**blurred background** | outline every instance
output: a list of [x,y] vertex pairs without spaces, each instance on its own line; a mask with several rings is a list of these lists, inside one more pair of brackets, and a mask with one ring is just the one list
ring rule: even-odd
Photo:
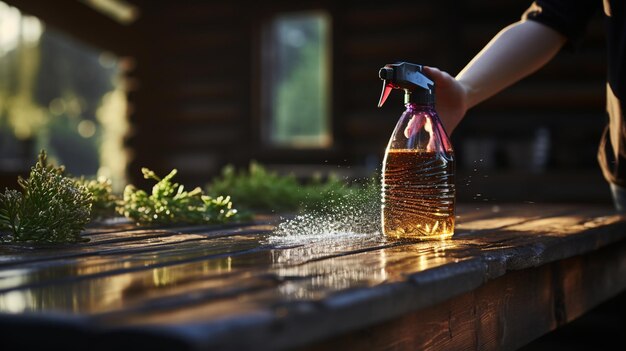
[[[387,140],[403,109],[401,94],[394,94],[382,109],[375,108],[382,86],[377,70],[386,63],[406,61],[439,67],[454,75],[503,27],[517,20],[532,1],[443,0],[439,1],[265,1],[261,9],[244,1],[186,0],[1,0],[0,5],[0,186],[14,186],[16,175],[26,174],[42,147],[73,174],[110,176],[119,191],[127,182],[142,185],[140,167],[149,167],[162,175],[178,167],[179,181],[189,186],[204,185],[227,164],[245,168],[252,159],[281,172],[293,172],[303,180],[315,173],[335,173],[350,178],[367,177],[379,170]],[[602,22],[599,16],[589,26],[585,39],[576,52],[566,50],[539,72],[470,111],[452,137],[458,160],[457,187],[460,201],[492,204],[499,201],[553,202],[567,201],[610,202],[609,193],[596,161],[598,141],[607,118],[604,109],[605,60]]]

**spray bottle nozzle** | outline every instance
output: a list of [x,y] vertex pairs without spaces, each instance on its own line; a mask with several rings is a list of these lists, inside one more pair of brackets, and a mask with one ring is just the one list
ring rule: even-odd
[[[434,82],[423,74],[423,66],[404,62],[392,64],[387,64],[379,70],[379,76],[383,81],[383,89],[379,100],[378,107],[380,107],[384,104],[392,89],[405,89],[405,103],[415,99],[414,94],[419,101],[434,103]],[[422,92],[415,94],[410,93],[416,89],[422,89]]]
[[379,77],[383,80],[385,80],[392,79],[394,70],[392,68],[385,66],[379,70]]

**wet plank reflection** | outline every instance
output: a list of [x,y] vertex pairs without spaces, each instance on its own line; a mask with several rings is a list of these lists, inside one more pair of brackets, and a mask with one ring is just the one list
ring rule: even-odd
[[141,229],[124,227],[119,233],[106,228],[90,229],[88,234],[92,239],[89,244],[60,248],[0,246],[0,313],[60,313],[89,316],[104,323],[166,323],[197,321],[207,322],[260,313],[274,316],[282,307],[294,303],[315,303],[331,297],[357,290],[425,280],[421,278],[443,267],[463,267],[468,262],[484,271],[485,279],[512,269],[519,269],[558,258],[558,252],[550,250],[575,236],[587,247],[592,248],[616,238],[610,236],[598,237],[593,231],[624,222],[605,208],[591,208],[582,213],[578,208],[563,206],[501,206],[498,211],[466,209],[460,211],[457,235],[447,240],[389,240],[378,233],[340,233],[326,237],[294,236],[285,240],[272,232],[270,223],[260,223],[224,228]]

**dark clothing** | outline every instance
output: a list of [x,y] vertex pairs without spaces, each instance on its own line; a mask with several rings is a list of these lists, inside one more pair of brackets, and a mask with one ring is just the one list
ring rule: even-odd
[[[589,21],[599,10],[603,10],[607,34],[607,53],[608,61],[607,84],[607,109],[610,118],[610,122],[603,136],[598,156],[606,179],[612,183],[626,187],[626,125],[622,107],[622,103],[626,98],[626,1],[622,0],[536,0],[524,14],[524,18],[539,22],[556,30],[568,38],[568,46],[573,47],[577,46],[583,35]],[[610,141],[612,148],[612,155],[607,155],[606,151],[607,141]]]

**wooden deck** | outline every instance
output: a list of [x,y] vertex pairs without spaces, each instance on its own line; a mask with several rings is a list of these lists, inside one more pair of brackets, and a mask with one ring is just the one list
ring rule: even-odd
[[598,304],[626,289],[626,221],[607,207],[527,204],[459,208],[457,234],[446,241],[392,241],[375,234],[293,235],[287,238],[272,234],[278,218],[260,218],[253,222],[238,225],[144,229],[126,223],[87,229],[88,243],[59,247],[0,245],[0,326],[4,345],[19,344],[22,348],[62,347],[66,350],[140,346],[144,349],[206,350],[342,349],[447,350],[470,349],[515,349],[577,317]]

